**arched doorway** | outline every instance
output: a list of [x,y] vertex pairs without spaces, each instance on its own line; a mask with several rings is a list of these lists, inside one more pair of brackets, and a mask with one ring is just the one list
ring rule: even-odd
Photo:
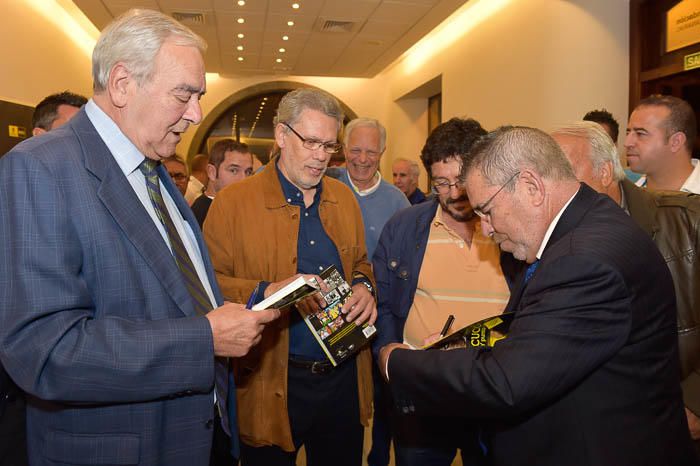
[[[274,81],[254,85],[236,92],[221,102],[207,115],[199,126],[194,136],[187,155],[188,159],[199,153],[207,153],[210,146],[221,138],[232,138],[247,144],[262,163],[267,163],[270,150],[274,142],[272,122],[280,99],[288,92],[295,89],[305,87],[315,87],[303,83],[288,81]],[[345,122],[357,117],[356,114],[345,103],[338,99],[345,114]],[[343,158],[342,154],[337,154],[333,157]]]

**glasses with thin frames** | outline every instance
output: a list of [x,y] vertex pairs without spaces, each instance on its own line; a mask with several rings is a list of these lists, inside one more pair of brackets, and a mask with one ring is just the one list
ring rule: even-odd
[[308,139],[304,137],[295,130],[287,123],[281,123],[291,130],[302,142],[303,147],[309,150],[315,151],[323,147],[324,152],[328,154],[333,154],[338,153],[341,147],[341,144],[336,142],[334,143],[329,142],[325,143],[317,140],[312,139]]
[[487,207],[501,191],[519,175],[521,171],[517,171],[485,202],[481,205],[473,208],[473,212],[477,214],[480,218],[484,219],[488,219],[490,217],[490,213],[484,211]]
[[459,189],[464,182],[463,180],[459,179],[453,183],[449,183],[447,180],[433,183],[433,191],[438,194],[444,195],[449,193],[453,187]]

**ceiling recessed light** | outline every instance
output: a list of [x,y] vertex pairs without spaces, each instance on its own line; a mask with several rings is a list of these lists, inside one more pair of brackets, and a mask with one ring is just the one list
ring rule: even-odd
[[291,27],[292,26],[294,26],[294,21],[289,21],[288,20],[287,25]]
[[238,51],[243,51],[244,49],[244,47],[242,45],[238,45],[237,48]]
[[240,39],[242,39],[246,36],[242,33],[238,33],[237,36]]
[[299,9],[300,7],[299,3],[293,3],[292,6],[293,9]]
[[284,41],[288,41],[289,39],[290,38],[286,35],[284,35],[283,37],[282,35],[282,40]]
[[240,25],[241,24],[245,23],[245,19],[243,18],[238,18],[237,21]]
[[285,53],[286,51],[286,49],[284,48],[279,48],[279,52],[281,53]]
[[268,97],[264,97],[263,100],[266,101],[268,100]]
[[276,61],[277,63],[281,63],[282,61],[282,59],[281,58],[277,58]]
[[244,6],[246,4],[245,0],[238,0],[237,4],[240,6]]
[[264,101],[261,102],[261,107],[265,105],[266,102]]
[[238,59],[238,61],[243,61],[244,59],[244,58],[240,56],[236,59]]

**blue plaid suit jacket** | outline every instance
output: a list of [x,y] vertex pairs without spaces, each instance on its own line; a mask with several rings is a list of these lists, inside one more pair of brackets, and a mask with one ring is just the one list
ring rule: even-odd
[[[210,327],[205,317],[197,316],[179,271],[163,239],[83,109],[68,124],[45,135],[22,142],[0,160],[0,360],[17,384],[28,393],[27,422],[30,461],[32,465],[70,464],[208,465],[214,413],[213,396],[215,373],[224,417],[227,380],[224,361],[215,361]],[[167,175],[162,177],[164,187],[171,193],[182,215],[194,230],[217,301],[222,299],[197,221]]]

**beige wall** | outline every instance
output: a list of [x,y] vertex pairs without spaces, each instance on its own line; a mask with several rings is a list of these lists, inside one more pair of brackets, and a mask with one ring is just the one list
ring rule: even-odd
[[[10,0],[2,2],[4,10],[0,16],[0,41],[5,51],[0,59],[2,66],[0,73],[0,98],[11,102],[33,106],[48,95],[66,90],[90,96],[92,87],[89,53],[81,49],[56,25],[44,17],[43,13],[51,13],[45,8],[41,9],[41,2],[36,0]],[[54,3],[51,0],[44,3]]]
[[[605,107],[617,117],[623,127],[626,123],[628,87],[628,1],[621,0],[471,0],[464,8],[478,10],[482,5],[503,6],[480,23],[472,24],[466,16],[422,54],[409,54],[372,79],[326,78],[267,76],[241,78],[217,78],[208,80],[208,92],[202,100],[204,113],[210,111],[231,94],[263,82],[285,80],[302,82],[322,88],[336,95],[359,115],[377,118],[384,122],[388,130],[387,152],[382,163],[382,173],[389,179],[393,157],[417,158],[427,134],[427,101],[410,93],[438,76],[442,78],[443,121],[455,116],[470,116],[479,120],[488,129],[503,124],[522,124],[548,129],[557,124],[580,118],[589,109]],[[49,93],[67,88],[90,95],[89,58],[47,20],[21,5],[25,0],[13,0],[6,5],[6,12],[0,19],[0,40],[15,47],[3,59],[3,71],[0,75],[0,95],[4,99],[32,105]],[[191,129],[183,139],[179,152],[186,154],[195,131]],[[421,174],[421,187],[426,189],[426,176]]]

